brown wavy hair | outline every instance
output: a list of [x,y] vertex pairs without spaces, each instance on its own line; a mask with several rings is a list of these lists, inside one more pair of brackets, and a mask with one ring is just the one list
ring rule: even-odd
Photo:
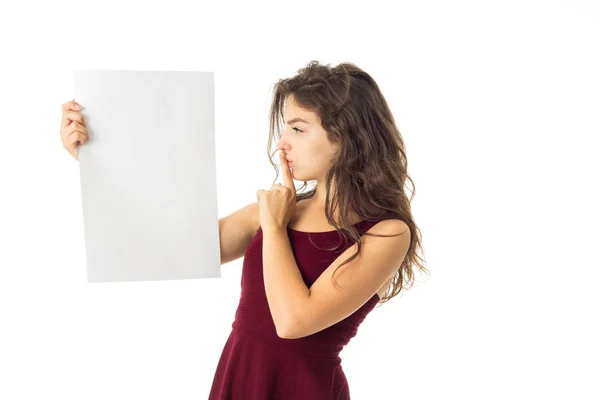
[[[414,283],[414,267],[428,273],[422,263],[424,259],[417,254],[418,249],[422,254],[421,233],[412,216],[410,205],[415,193],[415,185],[407,173],[407,160],[403,140],[386,101],[374,79],[367,73],[352,63],[346,62],[332,67],[312,60],[292,77],[278,80],[274,85],[272,102],[269,114],[270,129],[267,150],[270,161],[276,171],[275,183],[279,174],[278,167],[272,160],[278,148],[273,148],[273,142],[279,139],[285,124],[283,111],[287,98],[291,95],[299,106],[316,114],[330,142],[339,145],[337,157],[326,176],[326,197],[325,212],[328,222],[335,227],[339,235],[356,242],[358,251],[343,263],[337,269],[354,259],[361,251],[362,241],[357,230],[350,222],[351,212],[362,220],[401,219],[410,229],[411,241],[408,251],[391,284],[379,303],[383,304]],[[307,191],[307,180],[296,192],[297,201],[312,198],[316,191],[316,185]],[[412,188],[410,199],[404,192],[405,181],[410,181]],[[339,206],[340,222],[334,221],[333,214]],[[369,235],[389,237],[399,235],[380,235],[364,232]],[[331,188],[333,179],[336,186],[332,193]]]

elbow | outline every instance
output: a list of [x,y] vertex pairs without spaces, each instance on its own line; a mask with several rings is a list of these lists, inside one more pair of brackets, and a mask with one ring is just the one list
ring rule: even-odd
[[286,339],[292,339],[296,338],[296,333],[294,328],[294,324],[290,322],[286,322],[288,323],[282,323],[276,324],[276,332],[279,338]]
[[277,334],[279,338],[286,339],[296,339],[297,337],[291,331],[287,330],[281,331],[283,330],[277,330]]
[[282,329],[277,327],[276,330],[277,336],[282,339],[289,339],[287,331],[283,330]]

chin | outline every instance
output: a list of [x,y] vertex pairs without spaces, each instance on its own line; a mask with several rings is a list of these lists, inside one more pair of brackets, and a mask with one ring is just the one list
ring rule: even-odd
[[296,180],[304,180],[304,179],[292,166],[291,170],[292,174],[292,177]]
[[292,176],[294,180],[303,181],[311,181],[316,179],[309,174],[311,173],[303,173],[298,171],[293,167],[291,168],[292,174]]
[[298,173],[297,173],[294,171],[292,171],[292,176],[294,180],[301,181],[311,181],[316,179],[314,178],[309,175],[305,175]]

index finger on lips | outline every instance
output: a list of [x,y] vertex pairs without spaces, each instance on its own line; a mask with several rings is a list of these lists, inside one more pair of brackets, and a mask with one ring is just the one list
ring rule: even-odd
[[284,186],[285,186],[291,189],[295,192],[295,190],[296,190],[294,185],[292,176],[289,165],[282,152],[281,151],[280,156],[280,157],[282,161],[283,176],[284,182]]

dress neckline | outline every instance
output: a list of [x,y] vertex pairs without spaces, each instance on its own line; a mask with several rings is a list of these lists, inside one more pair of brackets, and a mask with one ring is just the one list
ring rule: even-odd
[[[315,232],[310,232],[297,230],[287,226],[287,228],[288,230],[296,233],[305,234],[309,234],[313,235],[318,234],[325,234],[334,233],[338,231],[336,230],[325,231]],[[362,220],[353,224],[351,225],[354,226],[355,226],[365,222],[366,220]]]

